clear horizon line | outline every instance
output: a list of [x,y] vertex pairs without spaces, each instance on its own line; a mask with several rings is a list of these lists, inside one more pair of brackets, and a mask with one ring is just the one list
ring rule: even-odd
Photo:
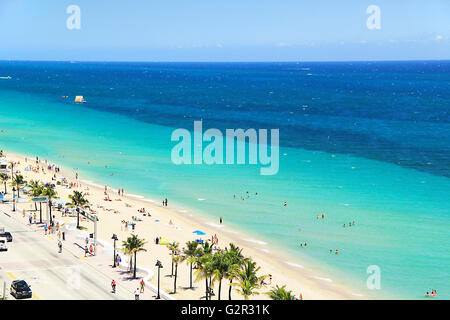
[[397,59],[393,60],[389,59],[373,60],[302,60],[260,60],[262,61],[254,60],[255,61],[247,60],[217,61],[191,60],[122,60],[77,60],[69,59],[65,60],[45,59],[0,59],[0,62],[70,62],[93,63],[320,63],[327,63],[372,62],[415,62],[442,61],[440,62],[450,61],[450,57],[449,59],[407,59],[399,60]]

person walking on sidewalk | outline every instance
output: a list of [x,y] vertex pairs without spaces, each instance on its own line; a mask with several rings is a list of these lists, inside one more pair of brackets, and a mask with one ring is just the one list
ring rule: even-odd
[[141,279],[140,284],[140,293],[144,293],[145,285],[145,283],[143,279]]
[[60,240],[58,243],[59,253],[62,253],[62,243]]
[[115,293],[116,291],[116,283],[114,279],[113,279],[111,284],[112,288],[112,293]]
[[138,287],[135,292],[135,300],[139,300],[140,291]]

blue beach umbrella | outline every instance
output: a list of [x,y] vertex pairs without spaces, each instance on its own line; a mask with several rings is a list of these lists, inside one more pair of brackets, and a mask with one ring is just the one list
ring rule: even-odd
[[197,230],[192,233],[194,233],[198,235],[205,235],[207,234],[201,231]]

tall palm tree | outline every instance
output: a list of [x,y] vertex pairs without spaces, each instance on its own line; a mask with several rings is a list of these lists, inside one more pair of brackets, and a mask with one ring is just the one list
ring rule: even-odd
[[42,196],[46,196],[48,200],[48,204],[50,217],[50,223],[52,223],[52,200],[58,198],[58,197],[57,193],[55,189],[49,185],[48,185],[44,187],[42,194]]
[[228,294],[229,296],[229,300],[231,300],[233,284],[233,280],[235,279],[235,271],[249,258],[245,258],[243,254],[242,253],[243,248],[240,248],[232,243],[230,243],[230,248],[226,248],[225,250],[231,260],[231,266],[229,271],[227,272],[226,277],[230,282],[229,283],[229,290]]
[[9,179],[9,178],[8,174],[4,173],[0,173],[0,182],[4,184],[4,191],[5,189],[4,193],[7,194],[7,182]]
[[[71,200],[70,206],[78,209],[81,208],[83,209],[88,207],[89,206],[89,202],[86,198],[85,200],[85,195],[81,192],[77,191],[73,191],[73,195],[69,195],[69,197]],[[79,210],[77,210],[77,228],[79,228],[80,227],[79,222]]]
[[195,261],[198,268],[195,273],[196,275],[196,281],[204,279],[205,281],[205,293],[206,291],[205,299],[209,301],[211,284],[211,278],[213,274],[212,263],[211,265],[212,259],[212,245],[207,241],[202,244],[199,254]]
[[145,239],[139,239],[137,235],[133,234],[125,241],[129,243],[129,247],[134,257],[134,265],[133,278],[136,278],[137,264],[136,262],[137,258],[137,253],[140,252],[144,252],[148,250],[144,249],[144,247],[146,243]]
[[193,288],[192,275],[193,271],[192,267],[196,260],[200,255],[202,251],[198,248],[199,242],[195,241],[188,241],[186,244],[187,248],[188,249],[184,251],[184,255],[182,257],[182,262],[186,261],[191,264],[190,265],[190,287],[188,288],[192,289]]
[[17,187],[18,197],[20,197],[20,189],[22,186],[27,184],[27,182],[25,181],[23,176],[19,174],[16,174],[13,178],[13,180],[11,184],[12,186]]
[[173,263],[175,264],[174,285],[174,290],[173,292],[175,295],[176,291],[177,275],[178,265],[182,260],[182,256],[180,254],[176,254],[172,259]]
[[132,268],[133,263],[132,265],[133,252],[131,247],[131,243],[130,243],[127,238],[127,241],[122,241],[122,252],[127,256],[129,256],[129,263],[128,270],[131,274]]
[[245,300],[248,300],[250,296],[255,295],[260,293],[255,290],[261,289],[263,280],[268,276],[258,276],[257,273],[261,268],[256,266],[256,262],[250,261],[252,260],[247,260],[235,273],[236,278],[238,281],[238,283],[234,283],[232,284],[238,288],[234,289],[239,293],[244,296]]
[[219,282],[218,293],[218,300],[221,300],[221,294],[222,280],[228,277],[228,274],[234,272],[238,269],[239,265],[234,263],[234,257],[228,251],[220,250],[213,255],[213,262],[212,260],[214,279]]
[[286,286],[284,285],[281,287],[280,288],[277,284],[275,288],[274,286],[268,293],[265,294],[269,295],[270,298],[274,300],[296,300],[295,296],[292,293],[292,291],[286,289]]
[[176,251],[178,250],[179,244],[178,242],[174,242],[169,244],[168,243],[167,247],[171,253],[172,266],[171,273],[171,277],[173,277],[174,273],[174,263],[173,259]]
[[[38,181],[33,181],[33,180],[27,185],[31,188],[30,195],[33,197],[41,197],[44,191],[44,186]],[[39,207],[40,215],[40,223],[42,223],[42,202],[38,202],[40,203],[40,209]],[[35,209],[37,212],[37,204],[35,201]]]

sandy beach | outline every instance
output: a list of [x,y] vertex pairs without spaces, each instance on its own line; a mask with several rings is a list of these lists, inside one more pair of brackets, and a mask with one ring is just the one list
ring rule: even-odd
[[[259,290],[260,294],[250,299],[270,299],[266,294],[274,285],[284,285],[298,297],[300,293],[305,300],[318,299],[365,299],[369,297],[361,295],[358,291],[318,273],[314,270],[293,261],[291,257],[280,252],[276,252],[259,239],[251,238],[228,227],[225,220],[222,224],[204,219],[192,212],[180,212],[171,208],[170,198],[168,207],[163,207],[162,204],[146,200],[143,195],[130,195],[125,191],[123,196],[118,194],[118,186],[108,186],[108,196],[112,201],[105,201],[105,186],[88,182],[90,178],[62,166],[59,173],[47,170],[47,164],[59,164],[39,159],[40,172],[24,169],[37,167],[35,157],[16,154],[4,150],[7,160],[16,162],[14,169],[24,176],[26,181],[36,180],[46,183],[57,183],[51,179],[55,173],[58,179],[65,178],[71,183],[77,183],[76,187],[57,185],[56,189],[59,198],[65,202],[69,202],[69,196],[75,190],[85,193],[91,208],[99,217],[98,238],[113,244],[111,238],[114,233],[119,237],[118,246],[133,232],[147,241],[145,248],[148,252],[138,253],[137,265],[155,271],[155,264],[158,259],[163,263],[161,282],[161,289],[169,293],[173,291],[173,280],[170,276],[171,270],[171,257],[166,246],[154,244],[156,236],[166,238],[170,242],[180,242],[180,248],[185,247],[185,242],[197,239],[207,240],[216,235],[218,239],[218,247],[225,248],[232,242],[242,248],[244,256],[251,257],[261,268],[259,275],[272,275],[272,283]],[[178,268],[177,292],[172,298],[194,300],[201,299],[204,295],[204,282],[195,282],[193,290],[189,288],[189,265],[183,262]],[[53,210],[56,220],[67,222],[74,221],[77,217],[63,217],[60,211]],[[93,223],[83,219],[80,224],[89,232],[93,232]],[[21,210],[34,210],[34,204],[22,203],[18,205]],[[228,299],[228,283],[223,283],[222,288],[222,299]],[[121,221],[136,222],[135,231],[129,226],[126,231]],[[207,234],[201,237],[192,233],[197,229]],[[244,299],[233,290],[233,299]],[[143,207],[150,216],[138,212]],[[153,277],[150,282],[157,285],[157,277]],[[217,298],[218,285],[215,283],[214,290]],[[133,221],[132,217],[137,217],[138,221]],[[8,186],[9,196],[12,188]]]

